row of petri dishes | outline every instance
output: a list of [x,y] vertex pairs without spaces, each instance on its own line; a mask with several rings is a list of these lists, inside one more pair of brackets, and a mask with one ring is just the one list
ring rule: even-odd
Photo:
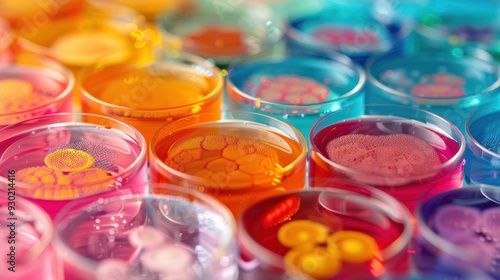
[[[87,214],[95,208],[99,213],[83,216],[99,234],[90,234],[83,228],[75,231],[71,220],[57,222],[63,232],[66,221],[72,229],[64,232],[70,241],[61,241],[63,266],[67,279],[135,275],[141,275],[147,279],[165,277],[215,279],[236,277],[234,245],[234,225],[222,206],[216,206],[223,220],[206,220],[185,209],[199,209],[176,199],[184,190],[191,201],[202,194],[187,191],[190,187],[215,197],[230,209],[239,226],[237,232],[241,257],[237,257],[242,277],[258,277],[258,271],[269,277],[333,278],[406,277],[415,270],[407,262],[410,255],[421,273],[446,273],[472,279],[496,277],[495,190],[487,187],[452,190],[462,187],[462,167],[486,180],[496,179],[496,152],[485,151],[484,147],[497,140],[494,114],[498,83],[498,68],[485,52],[475,49],[472,56],[464,55],[464,49],[453,49],[450,55],[431,54],[414,56],[400,64],[396,63],[377,72],[382,85],[370,84],[370,70],[365,72],[342,55],[286,56],[283,72],[279,72],[281,60],[269,62],[267,54],[236,63],[227,70],[225,99],[221,95],[223,85],[221,73],[205,60],[188,54],[168,53],[164,58],[170,62],[130,72],[125,67],[101,64],[86,73],[96,74],[87,86],[102,86],[111,80],[109,85],[97,90],[110,99],[89,110],[94,99],[84,85],[81,107],[83,111],[112,117],[73,114],[34,117],[33,110],[25,122],[3,130],[8,149],[2,152],[3,185],[15,184],[16,195],[35,201],[53,217],[60,213],[61,206],[71,200],[85,202],[113,195],[152,192],[158,195],[177,194],[158,204],[155,198],[135,198],[130,219],[122,208],[108,219],[123,218],[124,229],[116,223],[100,224],[113,210],[101,217],[103,207],[128,204],[117,198],[101,200],[86,208]],[[44,84],[42,89],[12,76],[5,80],[7,112],[16,107],[31,109],[51,99],[64,99],[66,108],[74,111],[68,98],[56,98],[48,92],[51,87]],[[439,211],[435,208],[413,218],[399,203],[414,211],[418,198],[423,196],[462,204]],[[479,115],[487,128],[477,128],[483,140],[473,141],[466,149],[466,119],[483,103],[490,106]],[[168,245],[175,239],[176,250],[155,251],[162,260],[185,256],[187,266],[177,263],[171,267],[147,257],[152,246]],[[203,241],[200,230],[185,226],[205,223],[225,227]],[[158,88],[164,91],[179,88],[179,94],[166,103],[174,110],[163,110],[165,99],[149,93]],[[222,254],[203,262],[213,249],[204,246],[223,236]],[[159,223],[164,224],[156,243],[148,244],[139,236],[151,236]],[[74,82],[70,76],[64,83],[51,82],[69,95]],[[386,104],[395,102],[435,111],[445,119],[424,111]],[[334,187],[307,198],[305,187]],[[376,190],[355,190],[364,182],[392,194],[392,198]],[[480,163],[474,167],[469,159],[464,167],[463,154],[470,151]],[[473,256],[463,261],[473,263],[476,268],[455,264],[456,256]],[[39,63],[45,61],[34,57],[13,55],[9,58]],[[435,231],[423,227],[415,234],[415,222],[419,217]],[[84,242],[83,257],[71,259],[80,241]],[[146,165],[148,153],[152,186],[148,187]],[[181,99],[197,91],[196,103]],[[181,190],[173,190],[155,183],[180,185]],[[323,184],[322,176],[344,180]],[[63,68],[50,61],[54,76]],[[414,236],[428,247],[419,247],[410,240]],[[394,224],[396,229],[389,242],[380,237],[391,233]],[[116,249],[126,248],[124,254],[114,259]],[[131,231],[137,223],[127,223],[131,219],[139,220],[139,230]],[[257,210],[241,211],[255,202]],[[364,103],[383,103],[388,105],[359,106]],[[117,237],[125,238],[125,245],[115,243]],[[57,112],[57,106],[49,106],[49,113]],[[110,259],[101,267],[96,260]],[[317,70],[316,64],[321,64],[329,70]],[[466,181],[483,182],[466,175]],[[218,112],[221,105],[232,111]],[[296,68],[287,58],[301,64]],[[165,124],[179,117],[177,124]],[[309,176],[305,173],[309,156]],[[6,123],[20,120],[17,115]],[[19,265],[19,272],[30,270]],[[346,192],[341,189],[356,184]],[[296,188],[296,193],[282,193]],[[416,65],[408,69],[409,60]],[[35,77],[48,77],[38,72]],[[161,108],[148,108],[153,103]]]
[[[473,128],[479,128],[487,144],[497,141],[498,103],[490,102],[470,115],[468,124],[480,118],[487,128],[471,125],[467,137],[450,121],[430,112],[406,105],[353,105],[333,110],[313,123],[309,133],[310,145],[302,133],[286,119],[282,120],[262,112],[205,110],[163,124],[148,141],[140,130],[147,121],[138,126],[122,117],[85,113],[51,113],[9,125],[0,130],[0,179],[2,186],[5,241],[13,240],[20,246],[4,247],[6,257],[18,268],[16,276],[26,277],[37,262],[24,263],[24,256],[33,244],[45,244],[57,252],[52,263],[66,279],[96,279],[114,277],[188,277],[192,279],[252,278],[262,274],[278,278],[284,276],[323,279],[406,277],[417,272],[441,277],[443,273],[466,279],[498,278],[497,267],[498,187],[477,184],[484,183],[494,186],[498,169],[494,152],[469,136]],[[23,211],[23,200],[31,200],[46,213],[30,216],[34,210]],[[51,241],[37,242],[40,226],[43,232],[54,233]],[[44,252],[55,252],[35,246],[35,257]],[[55,218],[56,229],[50,230],[50,220]],[[42,216],[48,222],[46,227],[38,223]],[[24,238],[33,243],[23,246]],[[463,187],[466,181],[476,185]]]
[[[8,170],[7,189],[0,191],[0,216],[3,225],[0,231],[4,244],[1,248],[2,257],[0,275],[9,279],[174,279],[498,279],[498,235],[500,224],[499,187],[487,185],[469,186],[444,190],[432,187],[425,190],[413,190],[401,185],[399,196],[391,195],[377,187],[346,179],[314,177],[310,185],[295,189],[285,189],[288,185],[271,193],[265,188],[250,190],[241,186],[239,190],[212,190],[208,187],[197,188],[181,184],[137,182],[121,183],[120,178],[109,176],[106,181],[92,182],[91,177],[98,179],[98,167],[69,172],[39,168],[29,176],[34,180],[44,181],[45,187],[35,186],[35,192],[44,192],[45,197],[29,196],[26,184],[17,180],[24,171]],[[399,198],[418,195],[412,212]],[[79,196],[70,199],[66,194],[78,192]],[[254,196],[260,197],[251,203]],[[235,207],[235,198],[240,205]]]
[[[158,1],[146,0],[139,4],[129,0],[69,0],[65,1],[51,0],[41,3],[35,0],[25,0],[31,6],[11,1],[2,6],[0,14],[13,28],[23,49],[53,57],[71,68],[80,68],[97,56],[111,54],[114,60],[141,60],[147,57],[143,51],[158,43],[157,32],[162,38],[162,43],[173,49],[179,49],[213,59],[220,66],[225,66],[237,57],[250,54],[276,51],[286,42],[294,51],[328,54],[332,52],[342,52],[363,65],[371,55],[387,52],[391,49],[407,50],[444,49],[470,47],[481,48],[498,58],[500,53],[498,43],[500,39],[498,27],[499,3],[495,0],[480,0],[476,2],[457,3],[451,0],[437,2],[424,0],[393,1],[377,0],[363,0],[356,3],[345,0],[321,0],[305,1],[293,0],[271,1],[223,1],[218,3],[208,0],[164,0]],[[3,36],[1,48],[9,40],[8,36]]]

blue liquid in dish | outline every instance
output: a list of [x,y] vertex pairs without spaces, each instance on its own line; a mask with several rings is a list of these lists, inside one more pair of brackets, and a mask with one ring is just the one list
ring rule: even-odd
[[[466,182],[467,181],[473,184],[486,184],[500,186],[500,111],[483,116],[472,122],[469,126],[470,133],[477,142],[472,141],[472,139],[468,139],[468,148],[465,153],[466,160],[465,171]],[[478,147],[477,143],[488,150],[487,152]]]
[[[259,113],[275,117],[295,127],[308,139],[310,130],[315,122],[328,113],[350,106],[363,105],[364,95],[362,88],[364,81],[359,66],[304,56],[292,56],[284,59],[254,61],[230,67],[228,77],[227,103],[230,110],[247,111]],[[275,80],[282,77],[293,77],[315,83],[317,87],[326,88],[328,92],[317,102],[297,104],[275,101],[270,101],[258,96],[256,89],[271,80]],[[353,118],[361,113],[352,109]]]
[[408,56],[390,55],[378,58],[369,63],[368,68],[369,74],[365,104],[401,104],[415,107],[432,112],[446,119],[458,127],[465,136],[465,122],[472,112],[479,106],[486,103],[500,101],[500,91],[497,85],[499,77],[498,66],[488,61],[481,60],[473,56],[467,57],[457,57],[447,54],[428,53],[415,56]]
[[[402,21],[384,22],[366,14],[354,12],[347,13],[325,10],[324,12],[294,19],[289,22],[289,30],[286,35],[287,42],[287,46],[292,54],[306,54],[325,55],[337,52],[343,53],[358,63],[364,64],[371,55],[386,53],[390,51],[407,52],[408,40],[408,29],[406,24]],[[322,31],[337,32],[335,38],[320,35]]]

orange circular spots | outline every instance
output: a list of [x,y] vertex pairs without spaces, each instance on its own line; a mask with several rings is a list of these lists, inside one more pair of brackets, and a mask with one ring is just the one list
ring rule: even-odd
[[49,101],[50,97],[46,95],[38,93],[33,87],[32,84],[21,79],[9,78],[5,79],[0,79],[0,110],[5,113],[13,112],[17,112],[34,108]]
[[362,263],[373,259],[378,250],[378,246],[374,238],[366,234],[356,231],[339,231],[327,237],[328,248],[338,248],[341,256],[342,260],[348,263]]
[[277,234],[278,240],[283,246],[290,247],[294,247],[306,243],[314,242],[315,243],[321,243],[326,241],[328,233],[328,227],[318,223],[306,220],[296,220],[287,223],[280,227]]
[[[284,258],[286,267],[293,272],[291,274],[303,273],[313,277],[316,279],[325,279],[335,275],[342,269],[342,264],[339,253],[320,246],[310,249],[294,248],[287,253]],[[300,272],[294,272],[294,270],[299,270]]]
[[57,185],[58,181],[63,177],[62,171],[55,170],[49,167],[41,166],[36,167],[31,167],[22,169],[16,172],[16,180],[20,182],[41,186],[53,187],[53,186]]
[[94,158],[90,154],[80,150],[72,149],[61,149],[53,152],[49,154],[45,157],[44,161],[47,166],[60,171],[65,172],[70,172],[74,171],[83,170],[91,167],[94,162]]
[[70,185],[77,187],[87,186],[88,185],[92,185],[98,188],[107,188],[114,183],[114,180],[110,178],[110,174],[104,170],[97,168],[89,168],[89,169],[72,172],[67,175],[70,181]]
[[253,185],[270,185],[277,180],[280,180],[280,176],[281,167],[278,163],[277,153],[276,149],[257,140],[241,138],[232,135],[220,134],[210,134],[202,137],[196,137],[190,138],[176,142],[169,150],[165,163],[170,167],[184,173],[205,179],[207,186],[214,187],[229,188],[242,188],[249,187]]

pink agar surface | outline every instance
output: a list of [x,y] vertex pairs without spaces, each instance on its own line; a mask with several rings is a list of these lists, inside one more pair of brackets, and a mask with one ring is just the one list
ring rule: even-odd
[[[376,136],[356,134],[342,136],[329,141],[326,148],[328,158],[332,161],[347,168],[361,172],[365,174],[371,174],[375,178],[365,178],[370,184],[381,185],[404,185],[414,180],[409,177],[421,174],[436,175],[431,172],[442,164],[438,154],[431,145],[419,138],[410,135],[402,134],[397,134]],[[385,179],[383,183],[379,183],[377,178],[382,178],[385,176],[390,177],[390,181]]]

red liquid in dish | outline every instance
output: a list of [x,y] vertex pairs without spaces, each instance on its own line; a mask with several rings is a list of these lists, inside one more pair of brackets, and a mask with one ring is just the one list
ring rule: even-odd
[[460,148],[456,141],[419,123],[379,117],[380,118],[364,118],[331,125],[319,131],[312,141],[317,148],[312,151],[310,166],[310,181],[314,183],[314,177],[336,177],[350,179],[377,187],[387,192],[405,204],[413,212],[416,200],[423,191],[431,188],[437,193],[450,189],[461,187],[463,176],[463,165],[461,161],[454,165],[442,167],[449,160],[456,155]]
[[[245,233],[252,240],[269,251],[283,257],[286,274],[295,274],[294,269],[298,269],[303,273],[318,279],[351,279],[356,276],[362,279],[368,279],[375,278],[385,273],[395,259],[384,260],[382,256],[383,251],[402,235],[403,229],[403,224],[390,219],[376,211],[371,211],[365,206],[358,202],[348,202],[341,197],[343,194],[332,194],[317,192],[304,192],[282,195],[264,200],[254,205],[243,214],[242,223]],[[247,244],[243,239],[242,252],[250,254],[256,250],[254,244]],[[258,255],[254,256],[259,259],[264,256]]]

